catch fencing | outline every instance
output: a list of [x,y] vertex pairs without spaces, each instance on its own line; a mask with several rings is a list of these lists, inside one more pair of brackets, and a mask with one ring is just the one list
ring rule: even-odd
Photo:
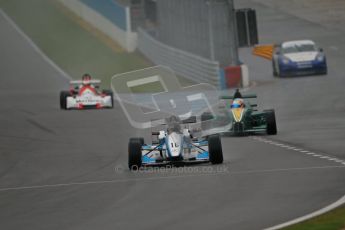
[[159,41],[152,36],[147,32],[140,28],[138,30],[138,47],[141,52],[154,63],[158,65],[164,65],[169,67],[173,69],[177,75],[179,75],[198,83],[208,83],[213,85],[219,87],[219,79],[220,67],[219,62],[210,60],[206,58],[169,46]]
[[168,45],[197,55],[209,59],[218,61],[223,68],[237,62],[237,58],[234,52],[237,48],[236,40],[234,38],[235,34],[233,5],[229,3],[229,0],[159,0],[157,3],[158,24],[157,39],[162,42]]

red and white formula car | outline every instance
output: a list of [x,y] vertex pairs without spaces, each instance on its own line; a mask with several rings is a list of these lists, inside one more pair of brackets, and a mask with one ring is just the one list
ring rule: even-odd
[[83,74],[82,80],[70,81],[70,91],[60,91],[60,108],[65,110],[72,109],[96,109],[109,108],[113,108],[113,95],[112,91],[108,90],[104,90],[100,91],[99,86],[101,82],[100,80],[91,80],[91,76],[88,74]]

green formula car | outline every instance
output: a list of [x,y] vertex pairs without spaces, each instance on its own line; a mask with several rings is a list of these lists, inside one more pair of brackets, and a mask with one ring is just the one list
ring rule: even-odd
[[237,90],[233,96],[222,96],[219,98],[226,101],[226,102],[221,115],[214,116],[210,113],[207,112],[202,114],[201,118],[202,122],[202,129],[210,129],[210,125],[214,124],[222,120],[222,121],[226,120],[230,124],[229,129],[224,132],[224,134],[236,135],[237,136],[243,135],[260,134],[277,135],[277,128],[276,124],[275,113],[273,109],[261,111],[260,113],[257,109],[257,104],[252,104],[249,99],[255,99],[258,97],[254,94],[243,95]]

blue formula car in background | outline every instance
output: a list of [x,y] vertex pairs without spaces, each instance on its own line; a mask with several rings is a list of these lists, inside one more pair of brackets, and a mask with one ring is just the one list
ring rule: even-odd
[[[210,162],[213,164],[221,164],[223,161],[223,156],[220,136],[217,134],[202,138],[195,138],[186,125],[191,122],[191,118],[186,121],[181,121],[176,115],[166,119],[167,129],[156,132],[152,132],[152,136],[156,137],[155,143],[149,144],[144,144],[144,138],[130,138],[128,146],[128,165],[130,170],[137,170],[141,167],[150,166],[155,166],[171,164],[200,163]],[[192,119],[195,124],[196,118]],[[182,129],[182,125],[186,126]]]
[[300,40],[296,41],[290,41],[282,43],[280,46],[277,46],[273,54],[272,60],[273,72],[274,77],[280,77],[302,75],[323,74],[327,74],[327,64],[326,57],[322,49],[317,47],[313,41],[309,40]]

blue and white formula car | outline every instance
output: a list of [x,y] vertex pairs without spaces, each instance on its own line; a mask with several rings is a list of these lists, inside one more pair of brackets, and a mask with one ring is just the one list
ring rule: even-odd
[[162,130],[158,132],[152,132],[153,136],[157,137],[157,144],[144,144],[144,138],[131,138],[128,147],[128,165],[130,170],[138,170],[140,167],[173,164],[199,163],[210,162],[213,164],[221,164],[223,161],[223,157],[220,135],[211,135],[206,138],[199,139],[193,138],[190,130],[186,128],[182,129],[182,124],[191,123],[190,120],[186,122],[182,122],[178,117],[172,116],[166,120],[167,130]]
[[291,41],[285,42],[276,48],[272,58],[273,74],[276,77],[281,77],[299,75],[324,74],[327,74],[327,64],[326,57],[322,49],[317,48],[314,42],[310,40],[299,40],[297,41]]

